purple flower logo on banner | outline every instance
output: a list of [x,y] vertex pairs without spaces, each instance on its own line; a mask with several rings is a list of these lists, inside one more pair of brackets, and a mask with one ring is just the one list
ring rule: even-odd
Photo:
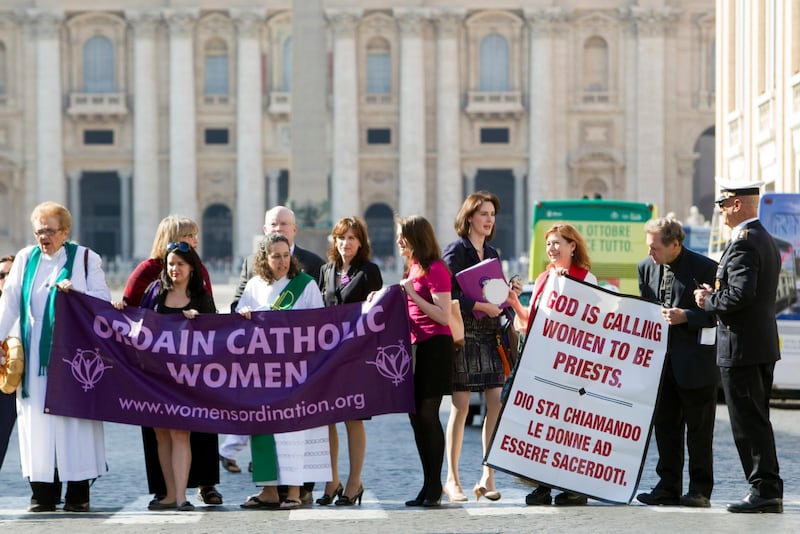
[[402,339],[398,344],[378,347],[376,356],[374,361],[367,361],[366,363],[375,365],[379,373],[383,376],[392,380],[393,384],[396,386],[403,382],[411,367],[411,357],[406,349]]
[[99,349],[91,350],[86,350],[76,349],[76,355],[72,360],[62,359],[65,363],[69,364],[73,377],[81,384],[84,391],[92,389],[100,381],[106,369],[111,369],[113,366],[107,366],[99,354]]

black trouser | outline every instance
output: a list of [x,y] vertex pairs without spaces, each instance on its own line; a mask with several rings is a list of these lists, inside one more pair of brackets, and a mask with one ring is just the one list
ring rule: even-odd
[[[29,482],[32,490],[32,504],[47,505],[56,505],[60,503],[61,499],[62,483],[59,478],[57,469],[56,468],[53,482]],[[65,499],[65,503],[77,505],[90,502],[90,480],[84,480],[82,481],[68,481]]]
[[8,445],[17,416],[16,409],[16,394],[0,394],[0,468],[2,467],[7,450]]
[[772,425],[769,419],[769,403],[773,381],[774,363],[720,368],[724,393],[729,412],[732,433],[744,472],[751,485],[751,492],[763,498],[783,498],[783,482],[779,475],[779,468]]
[[667,369],[662,382],[654,417],[654,429],[659,456],[656,471],[660,479],[656,487],[676,497],[682,495],[682,480],[684,461],[684,435],[689,457],[689,480],[688,493],[701,495],[710,498],[713,487],[713,450],[712,446],[716,407],[717,385],[694,389],[679,388],[671,369]]

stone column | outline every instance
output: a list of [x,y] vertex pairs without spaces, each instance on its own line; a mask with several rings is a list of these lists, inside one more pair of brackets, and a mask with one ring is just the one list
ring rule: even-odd
[[529,170],[527,174],[529,202],[522,211],[532,212],[532,206],[534,202],[552,197],[556,193],[552,184],[556,176],[555,113],[554,72],[552,63],[554,34],[558,31],[561,24],[567,17],[566,11],[560,8],[525,9],[524,15],[528,23],[529,44],[528,117],[529,121],[528,140]]
[[422,8],[397,8],[393,10],[400,29],[400,67],[399,116],[400,141],[399,152],[399,194],[398,211],[401,216],[416,214],[428,216],[427,209],[426,152],[424,74],[424,54],[422,34],[427,14]]
[[478,170],[479,169],[471,167],[464,169],[464,179],[465,195],[470,194],[476,191],[476,181]]
[[438,237],[441,242],[445,243],[451,241],[444,236],[454,236],[454,221],[463,199],[461,172],[460,120],[461,118],[459,72],[459,35],[465,13],[464,9],[453,8],[437,10],[433,15],[437,30],[436,53],[436,114],[437,123],[436,140],[437,156],[435,221],[432,221]]
[[514,182],[514,233],[514,249],[517,254],[513,257],[504,257],[508,260],[516,260],[520,252],[528,249],[527,233],[526,229],[530,226],[530,215],[533,209],[526,211],[525,192],[525,182],[527,169],[523,168],[518,168],[513,170]]
[[[36,44],[37,34],[35,17],[25,11],[13,13],[12,18],[22,27],[21,40],[22,46],[20,71],[22,78],[22,95],[35,95],[37,90],[37,76],[36,59],[37,49]],[[37,203],[38,195],[37,188],[38,178],[37,165],[38,157],[36,149],[23,151],[20,173],[22,180],[17,184],[29,184],[22,188],[24,192],[24,204],[15,212],[21,215],[20,222],[25,221],[33,208]],[[19,113],[24,125],[21,133],[24,146],[29,147],[37,147],[37,114],[35,105],[24,105]],[[16,236],[26,243],[30,232],[30,224],[26,221],[24,225],[15,225],[12,235]]]
[[36,150],[37,156],[36,203],[48,200],[66,204],[67,199],[67,187],[64,172],[63,154],[62,101],[63,90],[60,76],[62,60],[60,52],[60,28],[65,16],[63,10],[49,9],[29,9],[27,13],[35,29],[36,61]]
[[665,110],[665,34],[668,26],[678,18],[678,11],[669,7],[651,9],[647,8],[631,7],[630,12],[631,21],[636,25],[637,37],[637,104],[635,113],[636,121],[636,168],[635,177],[638,191],[628,191],[628,199],[652,202],[663,210],[666,195],[664,179],[665,173],[665,145],[664,132]]
[[258,194],[263,191],[263,162],[261,78],[260,29],[266,16],[266,9],[231,9],[230,13],[236,26],[238,55],[237,60],[237,163],[234,256],[241,257],[248,255],[252,251],[253,235],[257,233],[257,221],[261,220],[265,211],[264,194]]
[[638,96],[637,91],[639,81],[637,70],[638,64],[637,59],[638,55],[637,46],[636,28],[635,24],[629,21],[627,25],[623,26],[623,44],[624,64],[623,68],[624,76],[624,91],[625,151],[625,188],[624,195],[616,195],[627,200],[634,200],[638,198],[637,168],[637,121],[636,117]]
[[320,230],[315,237],[311,232],[303,232],[303,240],[306,247],[315,248],[310,242],[316,238],[323,243],[330,228],[330,200],[325,193],[328,189],[328,177],[330,173],[330,150],[328,142],[328,37],[326,31],[323,7],[323,0],[292,0],[292,63],[291,98],[292,102],[291,119],[291,165],[289,183],[289,204],[296,213],[298,225],[302,228],[316,228]]
[[76,241],[81,241],[80,231],[81,229],[81,215],[80,190],[82,175],[82,170],[68,170],[67,175],[69,182],[69,202],[67,204],[72,216],[72,222],[70,235],[70,239]]
[[[155,34],[161,15],[159,11],[132,10],[124,12],[131,26],[133,35],[133,95],[134,99],[133,114],[133,186],[132,226],[133,258],[140,260],[149,257],[153,235],[160,221],[161,205],[159,191],[159,138]],[[123,228],[127,227],[131,219],[123,221]]]
[[[131,211],[132,206],[131,197],[131,191],[132,173],[130,169],[119,169],[118,173],[120,184],[120,226],[121,230],[120,239],[120,258],[125,261],[131,259]],[[151,231],[151,234],[155,232],[155,225]],[[142,241],[149,241],[143,238]]]
[[326,15],[333,32],[333,112],[331,203],[331,221],[334,225],[341,217],[360,213],[359,141],[357,67],[355,31],[363,10],[359,8],[326,9]]
[[183,8],[177,9],[164,9],[164,15],[169,27],[169,177],[169,211],[197,219],[198,213],[196,162],[196,118],[193,40],[194,24],[199,12],[197,9]]
[[[267,190],[268,194],[267,203],[267,209],[268,209],[279,204],[279,180],[282,170],[278,168],[272,168],[267,170]],[[263,221],[263,212],[261,215]]]

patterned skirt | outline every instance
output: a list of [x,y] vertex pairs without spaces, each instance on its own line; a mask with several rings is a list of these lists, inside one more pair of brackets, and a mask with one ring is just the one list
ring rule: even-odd
[[499,328],[499,318],[491,318],[487,316],[479,320],[474,318],[470,311],[466,315],[462,314],[465,328],[465,346],[456,351],[454,362],[453,391],[464,391],[479,392],[487,389],[503,387],[505,381],[505,377],[503,364],[497,348],[496,334]]

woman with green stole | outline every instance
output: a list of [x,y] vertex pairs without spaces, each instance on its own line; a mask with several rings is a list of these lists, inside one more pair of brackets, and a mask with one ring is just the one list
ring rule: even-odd
[[[250,509],[292,509],[300,506],[300,486],[307,481],[325,481],[331,479],[330,456],[327,426],[300,431],[289,432],[273,435],[252,435],[251,448],[253,464],[253,479],[257,486],[261,486],[261,492],[248,498],[240,507]],[[311,276],[301,271],[296,261],[292,258],[288,239],[280,234],[274,233],[266,236],[261,242],[255,258],[255,276],[248,281],[235,311],[249,320],[252,312],[257,311],[320,308],[325,305],[318,287]],[[278,484],[288,485],[288,496],[281,502],[278,495]],[[306,464],[310,459],[314,465]]]

